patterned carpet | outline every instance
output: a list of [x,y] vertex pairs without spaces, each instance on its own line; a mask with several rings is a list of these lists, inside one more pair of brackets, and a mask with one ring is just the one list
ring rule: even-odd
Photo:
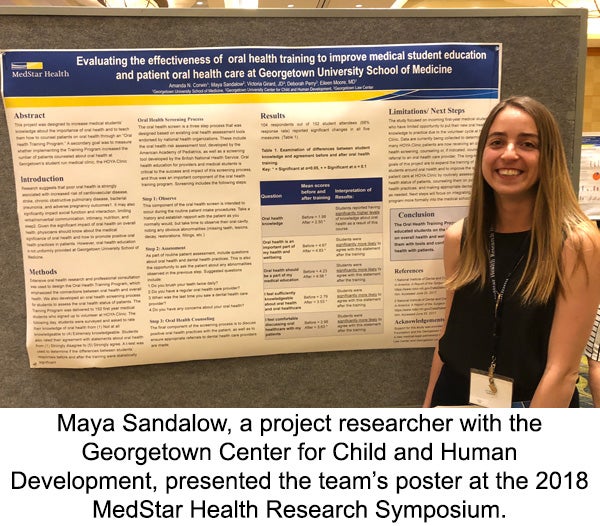
[[580,368],[580,372],[578,384],[578,387],[580,399],[580,407],[585,408],[593,408],[593,404],[591,394],[589,389],[588,380],[588,369],[587,358],[584,356],[581,361]]

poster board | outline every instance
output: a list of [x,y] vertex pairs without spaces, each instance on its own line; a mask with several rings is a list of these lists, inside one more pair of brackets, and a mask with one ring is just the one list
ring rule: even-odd
[[[49,49],[244,46],[370,45],[389,43],[498,41],[504,46],[501,96],[526,93],[543,101],[556,113],[564,138],[575,183],[579,161],[585,49],[585,12],[580,10],[495,10],[294,11],[237,12],[159,11],[138,12],[113,10],[5,10],[0,11],[0,47],[6,49],[30,48],[31,26],[37,29],[36,47]],[[7,406],[246,406],[328,406],[419,405],[426,383],[431,353],[423,349],[353,351],[243,358],[113,369],[109,371],[29,371],[24,348],[25,321],[22,264],[14,199],[15,188],[4,121],[1,130],[3,202],[2,270],[6,291],[2,301],[3,347],[6,352],[3,387],[0,402]],[[522,41],[524,35],[553,34],[552,41]]]
[[600,220],[600,133],[596,132],[584,132],[582,139],[582,147],[581,162],[579,184],[579,201],[582,208],[589,217],[597,221]]
[[2,90],[13,155],[27,299],[27,348],[33,368],[109,367],[300,352],[433,347],[439,334],[444,310],[443,238],[446,228],[465,215],[472,183],[472,165],[479,128],[499,99],[501,44],[435,43],[386,46],[266,47],[85,51],[7,50],[2,58]]

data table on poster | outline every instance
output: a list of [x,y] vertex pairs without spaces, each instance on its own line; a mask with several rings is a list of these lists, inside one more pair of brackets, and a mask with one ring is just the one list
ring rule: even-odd
[[381,178],[355,178],[347,179],[268,181],[261,182],[262,245],[265,322],[266,339],[346,335],[373,334],[383,332],[383,213]]

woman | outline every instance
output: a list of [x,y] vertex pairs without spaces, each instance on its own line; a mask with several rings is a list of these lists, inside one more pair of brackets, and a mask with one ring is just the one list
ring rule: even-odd
[[446,315],[441,337],[434,354],[424,407],[439,405],[464,405],[469,403],[471,382],[487,376],[486,396],[496,396],[499,377],[508,379],[501,386],[512,385],[509,402],[537,407],[578,407],[576,384],[581,356],[600,300],[600,234],[580,209],[569,178],[564,149],[556,120],[544,105],[528,97],[513,97],[500,102],[486,119],[479,138],[468,218],[453,225],[446,232],[444,243],[444,262],[447,281]]

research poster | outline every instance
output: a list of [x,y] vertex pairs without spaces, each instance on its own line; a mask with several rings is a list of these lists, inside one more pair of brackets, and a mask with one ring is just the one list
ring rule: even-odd
[[500,96],[501,44],[443,43],[439,44],[291,48],[251,47],[187,49],[77,50],[6,50],[2,58],[2,91],[13,158],[26,287],[27,347],[31,367],[104,367],[282,353],[433,346],[442,322],[444,298],[442,248],[444,229],[466,214],[477,136],[483,120]]
[[579,199],[581,207],[591,219],[600,220],[600,133],[584,133],[582,139],[581,159],[579,189]]

